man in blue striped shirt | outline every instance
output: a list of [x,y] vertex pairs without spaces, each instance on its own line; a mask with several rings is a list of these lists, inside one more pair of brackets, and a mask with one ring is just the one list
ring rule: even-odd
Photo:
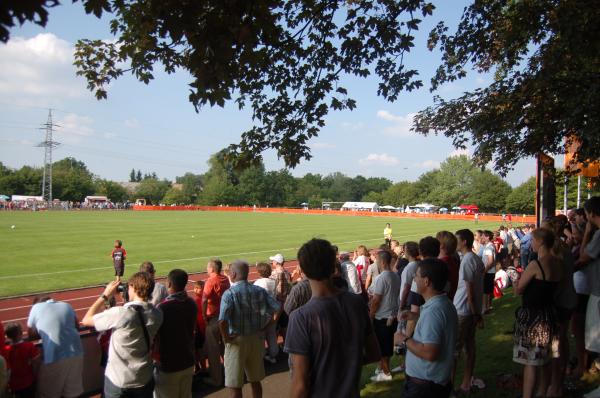
[[251,385],[253,397],[262,397],[261,381],[265,375],[263,359],[264,353],[264,342],[262,338],[261,331],[277,320],[281,305],[268,294],[266,290],[248,283],[249,264],[242,260],[236,260],[230,265],[229,276],[232,286],[222,296],[219,318],[219,326],[225,345],[224,363],[225,367],[225,386],[230,388],[233,397],[241,397],[245,372]]

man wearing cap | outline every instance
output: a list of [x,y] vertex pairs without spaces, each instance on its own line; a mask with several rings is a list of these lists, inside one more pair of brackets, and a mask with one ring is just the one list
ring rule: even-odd
[[[291,289],[291,275],[284,267],[285,260],[283,254],[279,253],[270,257],[272,264],[272,272],[270,278],[276,282],[276,297],[281,306],[283,306]],[[285,339],[285,334],[288,322],[288,315],[284,312],[282,312],[278,320],[277,326],[281,334]]]

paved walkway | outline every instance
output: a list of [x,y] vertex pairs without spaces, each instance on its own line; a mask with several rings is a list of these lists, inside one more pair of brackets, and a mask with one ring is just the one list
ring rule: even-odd
[[[290,376],[288,370],[268,375],[262,382],[263,392],[263,396],[267,398],[271,397],[275,398],[276,397],[289,396],[290,386]],[[198,397],[217,398],[229,398],[230,396],[227,389],[222,389],[206,395],[198,395]],[[245,384],[243,390],[243,397],[251,397],[251,391],[250,384]]]
[[[276,398],[284,396],[289,396],[291,382],[288,364],[288,356],[284,353],[279,353],[277,364],[270,364],[265,362],[266,378],[262,381],[263,395],[266,398]],[[226,388],[216,389],[209,389],[205,386],[201,386],[200,390],[194,393],[194,398],[206,397],[209,398],[230,398],[229,392]],[[249,383],[246,383],[243,388],[243,397],[251,397],[251,388]]]

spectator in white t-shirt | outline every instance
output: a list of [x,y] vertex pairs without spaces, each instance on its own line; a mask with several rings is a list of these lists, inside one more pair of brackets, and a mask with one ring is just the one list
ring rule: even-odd
[[109,283],[104,292],[94,303],[87,312],[81,323],[86,326],[94,327],[99,331],[112,330],[104,383],[104,396],[108,398],[115,398],[123,396],[127,393],[137,397],[152,397],[154,387],[152,354],[151,347],[163,319],[162,312],[149,303],[150,297],[154,287],[154,280],[148,273],[138,272],[131,277],[128,282],[129,296],[130,301],[123,306],[116,306],[104,311],[105,304],[115,293],[120,282],[116,281]]
[[367,270],[369,263],[369,252],[365,245],[360,245],[354,252],[352,261],[355,265],[359,276],[361,284],[364,285],[366,281],[367,275]]
[[[260,277],[253,284],[266,290],[271,297],[275,299],[277,298],[276,287],[276,281],[270,278],[272,271],[271,265],[267,263],[256,263],[256,270]],[[279,347],[277,343],[277,327],[276,323],[269,323],[264,332],[267,343],[267,353],[264,358],[271,363],[276,363],[279,351]]]
[[[585,214],[588,220],[586,226],[580,252],[580,256],[577,265],[585,270],[588,277],[590,294],[586,311],[585,332],[585,348],[589,351],[600,353],[600,318],[600,312],[598,309],[600,306],[600,197],[596,196],[587,200],[584,204]],[[600,387],[583,396],[586,398],[596,398],[600,397]]]
[[[377,252],[372,252],[369,257],[371,262],[368,266],[366,271],[366,275],[365,288],[369,294],[372,294],[369,289],[372,287],[375,280],[379,275],[380,273],[379,267],[377,261]],[[388,250],[388,247],[381,248],[381,246],[379,250]],[[386,245],[381,245],[384,246]]]
[[358,294],[362,294],[362,289],[358,272],[354,263],[350,259],[350,254],[347,252],[340,252],[338,257],[341,265],[342,272],[342,276],[348,284],[348,290],[353,293]]
[[[463,229],[456,232],[457,242],[457,249],[462,255],[459,271],[458,286],[453,302],[458,314],[458,331],[456,345],[457,361],[464,349],[466,355],[462,383],[458,386],[457,391],[466,393],[470,390],[475,362],[476,351],[475,336],[476,326],[481,322],[484,270],[483,261],[473,252],[472,247],[474,239],[473,233],[467,229]],[[455,362],[453,377],[456,370]]]
[[400,311],[410,309],[410,305],[408,303],[408,298],[416,271],[418,262],[419,248],[417,242],[410,241],[405,243],[405,255],[409,262],[402,272],[401,277],[401,285],[399,297],[400,307]]
[[392,379],[390,368],[390,359],[393,354],[394,336],[397,326],[398,304],[398,300],[400,285],[400,279],[397,274],[391,270],[391,265],[392,257],[388,250],[380,250],[377,255],[377,263],[381,272],[374,282],[372,289],[372,298],[370,304],[370,317],[373,323],[373,327],[378,341],[381,355],[381,359],[379,363],[380,373],[376,373],[370,380],[377,382],[382,381],[391,381]]

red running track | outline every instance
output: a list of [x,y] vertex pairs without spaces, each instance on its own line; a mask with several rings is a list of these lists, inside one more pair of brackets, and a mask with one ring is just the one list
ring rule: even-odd
[[[50,296],[57,301],[63,301],[69,303],[75,311],[78,319],[82,319],[88,309],[103,291],[104,287],[100,286],[54,292]],[[30,295],[4,299],[0,299],[0,321],[4,324],[11,322],[18,322],[23,326],[23,330],[27,330],[26,325],[27,320],[34,297],[39,294]],[[193,295],[193,283],[198,280],[206,280],[208,276],[206,272],[189,274],[188,294]],[[295,260],[285,262],[285,268],[290,271],[294,269],[298,262]],[[254,267],[251,266],[249,277],[249,281],[254,281],[258,275]],[[164,282],[165,277],[156,280]]]

